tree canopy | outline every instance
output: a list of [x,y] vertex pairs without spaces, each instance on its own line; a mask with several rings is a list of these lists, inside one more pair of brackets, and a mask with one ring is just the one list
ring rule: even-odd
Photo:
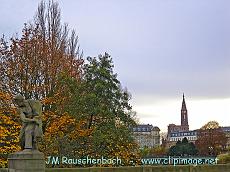
[[198,138],[195,143],[199,151],[200,156],[201,155],[204,155],[215,156],[219,154],[225,150],[225,146],[227,142],[227,139],[225,134],[222,130],[217,121],[210,121],[198,130]]
[[3,38],[1,38],[0,47],[0,89],[5,92],[12,94],[19,94],[23,95],[27,98],[32,98],[41,99],[53,95],[53,91],[57,85],[57,77],[62,71],[68,72],[71,77],[78,77],[79,79],[81,73],[82,55],[79,49],[78,42],[78,38],[74,30],[70,33],[67,25],[61,25],[60,9],[58,8],[58,4],[54,2],[46,5],[42,1],[38,7],[34,21],[29,24],[25,24],[22,33],[21,37],[12,37],[9,42]]
[[184,137],[182,141],[178,140],[175,146],[170,147],[169,152],[168,150],[168,155],[173,156],[184,156],[195,155],[197,154],[197,150],[194,144],[195,143],[189,142],[188,141],[186,137]]
[[90,156],[97,157],[101,156],[114,157],[119,156],[128,162],[132,158],[137,157],[138,148],[134,141],[130,128],[135,125],[132,109],[129,103],[130,96],[127,90],[123,90],[116,74],[113,73],[113,66],[112,59],[108,53],[95,57],[87,57],[87,63],[83,65],[83,77],[81,81],[79,81],[66,75],[62,75],[60,78],[60,82],[59,89],[63,90],[61,94],[67,96],[68,101],[64,105],[62,111],[66,112],[78,121],[84,121],[84,125],[81,126],[86,130],[91,131],[90,136],[84,138],[84,144],[76,143],[77,149],[81,149],[86,151],[80,156],[92,155]]
[[[0,133],[1,153],[7,154],[19,150],[18,143],[18,135],[21,125],[12,102],[12,97],[19,93],[26,98],[39,99],[43,104],[43,125],[44,139],[39,148],[47,155],[61,155],[82,157],[87,156],[98,157],[105,156],[109,158],[118,157],[124,160],[123,164],[129,164],[129,160],[134,160],[138,158],[138,147],[134,141],[130,128],[135,125],[133,108],[129,103],[131,96],[127,89],[123,89],[119,80],[113,70],[113,64],[111,56],[107,53],[94,57],[84,58],[78,44],[78,37],[75,31],[70,31],[67,25],[61,25],[61,15],[58,3],[51,1],[47,4],[42,1],[39,5],[33,22],[25,24],[20,37],[13,37],[9,40],[1,37],[0,48],[0,101],[1,105],[0,118],[1,130],[10,135]],[[2,157],[6,165],[6,157]]]

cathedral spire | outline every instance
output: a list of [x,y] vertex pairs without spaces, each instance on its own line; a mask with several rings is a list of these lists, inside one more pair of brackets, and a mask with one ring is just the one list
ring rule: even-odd
[[188,126],[188,117],[187,110],[186,106],[184,92],[183,95],[182,105],[181,112],[181,126]]
[[187,111],[185,100],[184,93],[183,94],[182,106],[181,110],[183,110]]

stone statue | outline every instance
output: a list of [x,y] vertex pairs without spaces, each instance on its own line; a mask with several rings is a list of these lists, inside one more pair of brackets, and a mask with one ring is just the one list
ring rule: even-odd
[[22,120],[22,125],[19,137],[20,139],[20,143],[23,150],[37,150],[37,141],[42,138],[43,134],[42,129],[42,122],[41,117],[42,109],[42,105],[40,101],[36,100],[28,99],[26,101],[22,95],[18,95],[14,97],[14,102],[18,107],[18,113],[20,114],[21,122]]
[[14,102],[18,107],[18,113],[20,114],[21,122],[22,120],[22,125],[19,138],[20,138],[20,143],[23,150],[18,152],[12,153],[8,155],[8,171],[11,172],[45,172],[45,158],[44,154],[37,149],[37,144],[38,140],[42,138],[43,133],[42,132],[42,122],[41,118],[42,108],[42,104],[37,100],[27,99],[26,101],[22,95],[18,95],[14,97]]

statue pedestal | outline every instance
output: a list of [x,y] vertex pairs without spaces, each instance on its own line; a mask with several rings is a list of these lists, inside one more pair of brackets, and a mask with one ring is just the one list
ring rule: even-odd
[[8,158],[8,166],[9,172],[45,172],[45,160],[44,155],[43,153],[38,151],[39,150],[22,150],[24,151],[14,153],[9,155]]

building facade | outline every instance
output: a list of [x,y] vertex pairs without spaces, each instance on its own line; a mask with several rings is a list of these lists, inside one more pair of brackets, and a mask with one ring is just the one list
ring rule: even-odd
[[186,137],[189,142],[191,142],[195,143],[195,142],[197,139],[197,131],[195,130],[191,130],[193,131],[186,131],[178,132],[174,132],[170,133],[169,137],[168,135],[168,140],[166,146],[169,147],[170,147],[176,144],[176,142],[180,140],[181,141]]
[[222,131],[224,132],[227,139],[227,142],[226,147],[228,147],[229,149],[230,145],[230,126],[225,126],[227,127],[221,127]]
[[135,127],[133,129],[134,136],[136,141],[142,149],[144,147],[152,148],[160,145],[160,129],[158,127],[148,124],[146,125],[138,125]]
[[176,142],[180,140],[181,141],[186,137],[189,141],[194,142],[197,140],[197,131],[195,130],[193,131],[189,131],[179,132],[171,133],[170,136],[170,140],[168,141],[172,142]]

